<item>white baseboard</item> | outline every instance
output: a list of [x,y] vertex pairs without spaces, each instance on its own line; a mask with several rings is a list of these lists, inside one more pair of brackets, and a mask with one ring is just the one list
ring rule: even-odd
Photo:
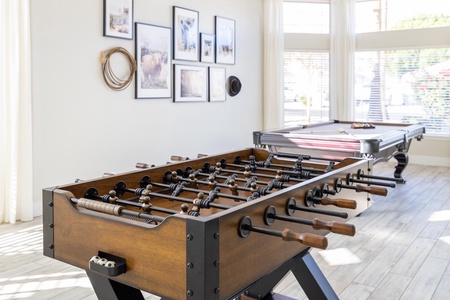
[[442,157],[426,156],[416,155],[412,155],[410,156],[409,157],[409,163],[412,164],[427,165],[431,166],[450,167],[450,157]]

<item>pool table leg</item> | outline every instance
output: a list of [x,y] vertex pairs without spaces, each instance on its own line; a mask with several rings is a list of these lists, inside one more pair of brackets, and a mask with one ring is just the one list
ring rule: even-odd
[[400,179],[404,180],[400,182],[397,183],[406,183],[406,180],[403,179],[401,175],[403,171],[406,167],[408,164],[408,157],[407,153],[401,152],[399,152],[393,156],[397,160],[398,164],[395,168],[394,177]]

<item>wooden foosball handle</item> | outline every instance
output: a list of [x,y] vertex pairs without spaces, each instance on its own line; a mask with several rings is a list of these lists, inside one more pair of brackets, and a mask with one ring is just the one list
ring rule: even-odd
[[355,200],[347,199],[338,199],[322,198],[321,200],[321,204],[324,205],[333,205],[341,208],[356,209],[357,205],[357,203]]
[[328,242],[326,237],[318,235],[307,233],[297,233],[289,229],[284,229],[282,233],[282,239],[285,241],[297,241],[304,245],[321,249],[326,249],[328,245]]
[[356,191],[359,192],[366,192],[370,194],[378,195],[382,196],[386,196],[388,193],[387,189],[382,187],[370,186],[356,185]]
[[189,157],[185,157],[176,155],[172,155],[170,158],[171,161],[185,161],[189,160]]
[[323,221],[316,218],[313,221],[313,228],[317,230],[324,229],[328,230],[334,233],[350,236],[354,236],[356,232],[355,226],[352,224],[343,223],[339,222],[331,221]]
[[141,162],[137,162],[139,163],[136,163],[135,167],[138,168],[143,169],[150,168],[150,165],[146,163]]

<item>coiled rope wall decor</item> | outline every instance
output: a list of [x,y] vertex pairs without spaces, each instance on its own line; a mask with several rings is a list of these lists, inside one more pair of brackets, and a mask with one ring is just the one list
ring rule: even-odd
[[[133,79],[136,71],[137,66],[136,65],[136,61],[132,55],[125,49],[120,47],[116,47],[109,50],[102,51],[101,54],[102,71],[103,77],[107,85],[112,89],[118,91],[122,90],[129,86]],[[117,77],[113,71],[111,67],[110,60],[111,56],[116,53],[121,53],[126,56],[129,62],[130,66],[130,73],[127,79],[122,79]]]

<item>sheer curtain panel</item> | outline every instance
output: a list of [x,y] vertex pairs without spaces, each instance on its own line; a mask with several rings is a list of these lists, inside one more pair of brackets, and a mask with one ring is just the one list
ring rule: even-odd
[[264,11],[264,66],[263,93],[264,97],[263,110],[263,120],[264,129],[273,129],[282,126],[283,122],[283,107],[284,99],[283,91],[284,61],[283,57],[284,53],[283,12],[283,0],[264,0]]
[[330,93],[337,96],[332,98],[333,103],[331,104],[334,108],[331,114],[331,119],[348,120],[353,120],[353,102],[349,100],[353,98],[353,76],[355,45],[354,8],[355,0],[332,0],[331,3],[331,36],[330,34],[331,60]]
[[29,11],[29,0],[0,0],[0,7],[0,223],[8,222],[14,224],[17,220],[26,221],[33,219],[33,205],[32,192],[33,188],[32,175],[32,113],[31,90],[30,18]]

